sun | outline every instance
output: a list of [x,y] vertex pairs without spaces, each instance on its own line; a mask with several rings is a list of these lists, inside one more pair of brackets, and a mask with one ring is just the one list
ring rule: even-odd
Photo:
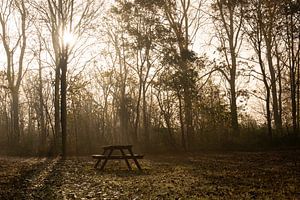
[[74,44],[76,39],[75,35],[70,32],[66,31],[65,31],[62,38],[63,40],[64,45],[69,46]]

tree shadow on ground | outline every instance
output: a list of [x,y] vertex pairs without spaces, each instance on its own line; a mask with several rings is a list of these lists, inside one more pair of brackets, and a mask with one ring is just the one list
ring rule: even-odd
[[55,158],[53,159],[49,159],[49,162],[40,169],[38,173],[35,173],[34,177],[33,177],[32,181],[27,188],[27,194],[25,199],[45,199],[43,200],[52,199],[63,199],[60,188],[61,188],[62,184],[62,173],[61,168],[65,165],[65,161],[63,159],[59,158]]
[[3,172],[4,177],[0,177],[1,178],[0,191],[0,199],[28,199],[28,195],[30,192],[28,188],[35,176],[42,171],[45,166],[48,162],[48,159],[30,158],[22,159],[24,158],[10,158],[2,162],[3,165],[5,165],[6,171]]

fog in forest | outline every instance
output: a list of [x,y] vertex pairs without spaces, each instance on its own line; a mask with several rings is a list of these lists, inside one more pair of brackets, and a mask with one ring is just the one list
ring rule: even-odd
[[1,0],[0,8],[0,153],[10,155],[70,156],[79,155],[90,155],[101,150],[102,146],[115,144],[124,145],[131,144],[141,152],[190,152],[204,150],[244,150],[274,148],[299,145],[300,99],[300,1],[290,0],[277,1],[265,0],[240,1],[230,0],[118,0],[114,1],[84,0]]

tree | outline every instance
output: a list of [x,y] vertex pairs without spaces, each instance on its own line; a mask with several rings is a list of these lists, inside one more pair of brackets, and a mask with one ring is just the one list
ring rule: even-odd
[[[10,91],[11,99],[12,100],[11,113],[12,120],[11,121],[11,143],[12,147],[17,148],[19,143],[20,136],[19,105],[19,92],[21,83],[24,73],[23,65],[24,61],[25,52],[27,44],[27,29],[29,25],[28,16],[28,11],[24,0],[19,1],[17,0],[8,0],[6,1],[1,1],[0,15],[1,31],[0,37],[5,51],[6,57],[6,67],[7,85]],[[13,24],[17,24],[14,28]]]
[[231,124],[235,135],[239,135],[239,128],[237,106],[236,100],[237,98],[236,84],[238,63],[237,59],[240,49],[242,42],[242,34],[241,30],[244,18],[244,12],[243,1],[231,0],[216,0],[213,5],[214,10],[216,11],[216,15],[213,17],[218,36],[220,43],[220,47],[219,49],[225,58],[225,65],[220,65],[219,70],[225,78],[229,85],[230,97]]
[[[121,35],[122,48],[124,49],[124,45],[131,50],[132,58],[133,64],[129,62],[123,62],[124,68],[129,67],[134,71],[138,80],[138,89],[135,124],[134,131],[134,143],[137,143],[138,137],[138,130],[140,123],[143,125],[143,138],[146,150],[149,146],[149,129],[150,119],[148,109],[147,94],[151,81],[155,76],[156,73],[159,69],[154,66],[154,62],[156,61],[158,56],[154,51],[155,42],[158,36],[157,32],[155,29],[160,20],[160,19],[156,12],[156,6],[145,1],[138,1],[134,3],[127,1],[124,2],[120,3],[120,11],[115,8],[114,13],[121,16],[121,23],[124,29]],[[124,40],[124,36],[128,36],[126,40]],[[150,75],[150,70],[152,70],[152,75]],[[121,51],[117,49],[117,53]],[[125,55],[122,56],[125,60]],[[124,108],[120,107],[122,111]],[[140,110],[142,111],[140,115]]]
[[[266,111],[266,117],[269,137],[272,138],[272,117],[270,104],[271,96],[271,92],[268,74],[266,68],[265,69],[265,64],[263,56],[264,45],[263,44],[263,19],[262,0],[252,1],[248,6],[245,18],[246,23],[245,23],[244,27],[244,31],[245,31],[254,50],[257,55],[258,59],[258,63],[260,67],[261,72],[262,80],[263,81],[266,93],[265,103]],[[258,79],[261,80],[261,78]]]
[[175,66],[176,72],[174,77],[178,82],[176,83],[178,98],[180,99],[182,94],[183,113],[182,122],[183,122],[182,135],[185,135],[187,139],[183,147],[185,149],[192,147],[194,133],[193,126],[193,114],[192,110],[193,106],[193,99],[195,96],[195,81],[197,74],[192,66],[196,58],[195,52],[192,51],[190,45],[200,26],[201,25],[200,20],[202,16],[200,13],[201,9],[200,9],[204,1],[198,1],[194,2],[190,0],[183,0],[179,1],[173,0],[165,0],[162,5],[164,16],[168,23],[167,29],[169,29],[172,34],[165,43],[164,47],[165,55],[165,61],[169,64]]
[[263,13],[264,13],[264,17],[262,23],[262,32],[264,40],[266,47],[266,57],[270,75],[272,102],[274,118],[276,130],[279,133],[283,132],[282,131],[282,121],[280,113],[280,103],[278,99],[277,79],[278,75],[276,73],[276,69],[273,62],[273,58],[274,42],[276,39],[276,20],[278,16],[278,11],[279,7],[277,3],[269,0],[266,0],[264,6],[265,9]]
[[[69,0],[64,1],[62,0],[48,0],[46,4],[42,4],[36,6],[43,17],[51,34],[52,44],[54,54],[55,70],[55,90],[54,99],[55,115],[55,134],[57,136],[61,127],[62,149],[62,154],[65,158],[67,149],[67,78],[68,64],[73,51],[80,38],[93,27],[92,22],[98,14],[101,3],[94,0],[83,1]],[[77,42],[71,41],[72,38],[77,38]]]
[[299,135],[299,123],[300,115],[299,111],[300,93],[299,85],[300,77],[300,61],[299,57],[300,51],[300,32],[295,30],[299,30],[300,26],[300,22],[299,18],[300,14],[300,1],[294,1],[288,0],[283,2],[282,8],[283,12],[281,14],[284,19],[283,25],[284,29],[284,35],[283,39],[285,42],[285,47],[288,51],[285,51],[287,55],[287,62],[285,62],[289,71],[290,92],[291,106],[292,121],[293,135]]

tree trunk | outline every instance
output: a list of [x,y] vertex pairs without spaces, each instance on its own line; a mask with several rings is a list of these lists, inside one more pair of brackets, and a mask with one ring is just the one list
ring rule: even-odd
[[122,34],[122,46],[123,60],[121,56],[121,51],[118,45],[116,43],[115,47],[117,51],[117,53],[119,57],[120,72],[121,78],[120,105],[120,127],[122,131],[123,142],[130,142],[128,130],[128,115],[126,107],[126,91],[127,73],[127,68],[125,52],[125,43],[123,35],[123,31]]
[[11,92],[12,92],[12,134],[12,142],[13,148],[17,148],[20,141],[20,132],[19,115],[19,89],[15,87],[14,87]]
[[142,94],[143,98],[142,96],[143,102],[143,118],[144,140],[145,148],[148,149],[150,144],[149,137],[149,129],[148,125],[149,125],[148,121],[147,110],[146,91],[145,83],[144,82],[142,92],[143,96]]
[[185,115],[184,122],[186,135],[186,139],[185,143],[186,143],[185,147],[186,149],[190,149],[193,145],[193,131],[192,120],[193,122],[192,113],[192,102],[190,92],[190,88],[185,88],[184,91],[184,117]]
[[67,74],[67,56],[62,56],[62,59],[60,60],[61,76],[61,117],[62,143],[62,157],[65,158],[67,154],[67,97],[67,82],[66,78]]
[[183,117],[182,101],[181,97],[179,93],[179,91],[177,91],[177,93],[179,104],[179,117],[180,121],[181,133],[181,143],[184,150],[187,151],[186,136],[185,138],[186,133],[185,129],[185,125]]
[[261,20],[265,20],[262,24],[262,30],[266,47],[266,56],[270,74],[270,85],[272,98],[272,102],[274,119],[276,130],[277,133],[280,134],[282,133],[282,121],[280,113],[280,110],[277,93],[277,80],[276,71],[274,67],[273,60],[273,56],[272,56],[274,44],[275,36],[273,35],[273,31],[275,31],[274,24],[275,26],[275,13],[276,7],[270,2],[266,2],[268,7],[267,13],[267,20],[263,19]]
[[298,36],[299,40],[298,38],[298,50],[297,55],[298,53],[297,60],[297,64],[296,62],[297,70],[297,82],[296,80],[297,86],[297,119],[296,123],[297,121],[297,126],[296,137],[300,136],[299,135],[300,129],[299,125],[300,121],[300,32],[299,30]]
[[127,122],[128,117],[126,108],[125,95],[125,82],[123,86],[121,86],[120,109],[120,121],[121,137],[123,138],[122,141],[126,143],[128,143],[130,141],[128,137],[128,120]]
[[58,138],[61,138],[60,129],[60,68],[59,64],[57,64],[55,74],[55,82],[54,107],[54,137],[55,135],[54,140],[56,137],[56,141],[54,141],[55,147],[55,151],[59,151],[58,150],[61,145],[61,140]]
[[135,121],[134,128],[133,140],[134,144],[137,144],[138,140],[138,131],[140,119],[140,106],[142,95],[142,78],[140,73],[139,76],[139,85],[138,96],[136,108],[136,117]]
[[236,99],[237,98],[236,91],[236,77],[237,65],[237,61],[236,46],[234,40],[235,33],[234,26],[234,22],[233,18],[234,14],[234,7],[229,6],[230,14],[229,34],[228,36],[229,40],[229,45],[231,61],[230,78],[230,82],[231,102],[230,106],[231,110],[231,120],[232,126],[234,133],[235,136],[239,136],[239,130],[238,117]]
[[259,41],[258,48],[258,52],[259,62],[263,77],[263,81],[266,91],[266,104],[265,102],[266,110],[266,115],[268,131],[268,136],[269,136],[271,140],[273,136],[272,131],[272,121],[271,117],[270,102],[270,88],[267,80],[267,76],[265,70],[264,64],[263,64],[261,48],[261,44]]
[[267,76],[264,62],[262,58],[262,51],[263,31],[263,22],[262,15],[261,0],[259,0],[257,5],[255,5],[256,11],[255,15],[254,16],[255,21],[254,22],[252,32],[253,30],[254,34],[249,33],[249,36],[256,52],[258,57],[259,64],[262,74],[262,81],[263,81],[266,92],[266,97],[265,104],[266,112],[267,128],[268,132],[267,134],[271,140],[273,136],[272,129],[272,120],[270,104],[271,95],[270,88],[268,81],[268,77]]
[[289,51],[288,57],[289,61],[290,75],[290,87],[291,101],[292,117],[293,135],[296,135],[297,131],[297,102],[296,97],[297,99],[297,92],[296,94],[297,89],[296,76],[296,57],[294,51],[294,28],[293,15],[292,13],[289,17],[289,21],[287,18],[287,32],[288,40],[287,40]]
[[[159,97],[159,93],[157,96],[158,105],[162,113],[163,117],[164,120],[166,124],[169,137],[170,142],[174,148],[176,148],[175,139],[174,141],[172,128],[171,121],[171,117],[168,111],[168,114],[167,112],[163,107],[162,103]],[[182,143],[183,148],[185,146],[184,135],[183,136],[183,140],[182,138],[183,144]],[[179,107],[181,107],[181,101],[180,99],[180,103]],[[180,118],[180,122],[182,122],[181,116]],[[181,112],[180,113],[181,115]],[[184,134],[184,131],[183,132]]]
[[[222,71],[225,76],[229,84],[230,90],[230,100],[231,122],[231,126],[233,130],[233,136],[239,136],[239,128],[237,106],[236,100],[237,98],[236,88],[237,58],[239,47],[237,46],[241,45],[242,38],[239,38],[243,19],[244,19],[243,11],[243,5],[239,5],[238,3],[228,3],[228,4],[224,1],[217,0],[218,9],[221,20],[222,27],[225,31],[219,35],[221,43],[221,46],[228,50],[223,51],[227,65],[227,72]],[[238,13],[236,10],[238,7],[240,10]],[[238,15],[238,21],[235,19]],[[224,12],[225,8],[227,10]]]
[[[230,86],[230,93],[231,97],[230,102],[231,120],[231,125],[233,129],[233,132],[235,136],[239,136],[239,130],[238,117],[237,110],[236,97],[235,80],[235,75],[231,75]],[[234,71],[233,73],[235,73]]]
[[271,43],[270,39],[266,38],[267,54],[267,59],[270,73],[271,79],[271,88],[273,104],[273,108],[274,118],[276,130],[280,135],[282,131],[282,126],[281,117],[279,114],[279,110],[277,93],[276,78],[275,70],[273,65],[272,56],[272,52]]
[[[43,89],[42,72],[42,66],[41,59],[39,56],[39,84],[38,88],[39,102],[39,112],[40,130],[41,137],[40,138],[40,152],[43,156],[45,154],[46,148],[46,140],[47,134],[45,118],[44,111],[44,104]],[[41,52],[41,47],[40,45],[40,54]]]

